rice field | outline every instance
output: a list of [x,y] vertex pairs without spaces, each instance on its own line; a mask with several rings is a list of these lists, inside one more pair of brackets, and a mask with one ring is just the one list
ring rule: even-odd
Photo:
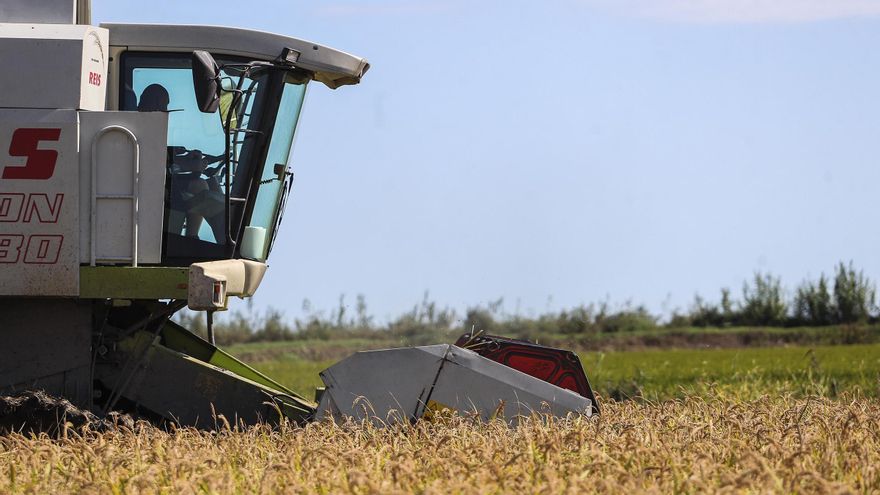
[[658,403],[606,402],[603,417],[559,420],[534,417],[512,430],[502,420],[483,425],[461,417],[380,429],[367,425],[320,423],[299,428],[291,425],[210,432],[182,429],[168,432],[145,426],[99,434],[70,434],[59,440],[13,434],[0,439],[0,493],[508,493],[683,492],[870,493],[880,490],[880,405],[875,399],[844,397],[836,399],[765,396],[754,400],[691,397]]
[[[786,348],[713,351],[640,351],[581,355],[602,398],[603,415],[592,418],[529,418],[513,429],[500,419],[485,425],[467,417],[451,417],[383,428],[368,425],[324,423],[237,428],[221,421],[217,431],[203,432],[190,429],[162,430],[144,423],[102,433],[68,430],[60,439],[14,434],[0,437],[0,493],[559,493],[632,492],[841,493],[880,493],[880,401],[878,397],[879,346],[845,346],[830,348]],[[288,359],[274,352],[270,359],[254,360],[262,368],[287,365],[287,378],[300,377],[300,388],[312,385],[304,376],[323,363]],[[634,382],[635,399],[623,400],[625,383]]]

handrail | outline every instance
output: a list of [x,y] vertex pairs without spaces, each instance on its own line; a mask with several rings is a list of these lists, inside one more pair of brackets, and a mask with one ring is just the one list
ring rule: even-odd
[[[132,131],[122,125],[110,125],[97,132],[92,140],[91,151],[91,190],[90,255],[90,265],[95,267],[97,259],[96,253],[97,237],[97,199],[126,199],[132,201],[132,250],[131,263],[133,267],[138,267],[138,229],[139,163],[140,153],[138,139]],[[127,136],[134,146],[134,165],[132,173],[132,195],[99,195],[97,191],[97,146],[101,137],[112,131],[120,132]],[[122,261],[126,259],[113,258],[113,260]]]

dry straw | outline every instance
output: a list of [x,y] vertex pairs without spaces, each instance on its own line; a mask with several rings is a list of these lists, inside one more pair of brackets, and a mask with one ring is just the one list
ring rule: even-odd
[[81,434],[70,432],[60,440],[14,434],[0,437],[0,493],[512,493],[671,492],[877,492],[880,488],[880,401],[850,397],[833,400],[818,398],[765,397],[747,401],[693,398],[659,403],[606,403],[602,417],[566,419],[534,418],[511,430],[502,420],[484,424],[458,417],[387,428],[364,425],[321,423],[298,427],[291,425],[245,429],[222,426],[218,432],[200,432],[188,429],[165,431],[150,427]]

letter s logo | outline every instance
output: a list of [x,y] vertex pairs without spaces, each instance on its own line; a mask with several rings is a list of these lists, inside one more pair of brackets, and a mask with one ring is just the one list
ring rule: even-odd
[[3,170],[2,179],[14,179],[45,180],[51,178],[54,173],[58,155],[57,150],[41,150],[37,148],[41,141],[56,141],[60,139],[61,129],[54,128],[22,128],[14,130],[9,150],[10,157],[28,157],[24,166],[8,166]]

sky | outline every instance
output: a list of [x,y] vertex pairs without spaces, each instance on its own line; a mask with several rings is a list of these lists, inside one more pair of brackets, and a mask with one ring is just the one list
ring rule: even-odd
[[349,1],[164,1],[93,0],[93,22],[147,22],[236,26],[279,33],[318,42],[367,58],[372,66],[360,85],[331,90],[315,83],[309,90],[291,162],[297,178],[266,277],[253,302],[256,308],[278,307],[289,318],[302,317],[304,298],[316,309],[331,310],[343,294],[348,305],[363,293],[371,313],[384,321],[412,308],[428,291],[431,300],[459,311],[503,298],[507,314],[533,315],[594,302],[643,304],[658,314],[689,308],[696,293],[717,300],[721,286],[738,292],[756,270],[780,276],[790,292],[805,279],[829,273],[838,261],[852,261],[875,281],[880,278],[875,206],[880,180],[880,0],[743,0]]

